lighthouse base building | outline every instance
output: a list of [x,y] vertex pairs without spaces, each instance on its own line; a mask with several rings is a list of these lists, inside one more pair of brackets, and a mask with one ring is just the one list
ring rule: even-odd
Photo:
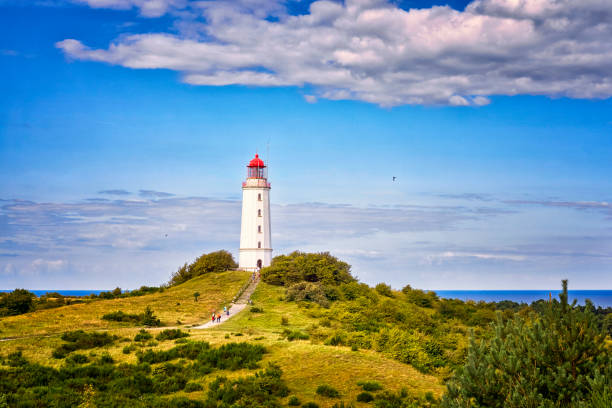
[[270,203],[269,199],[270,185],[267,180],[267,170],[263,161],[257,155],[250,161],[247,167],[247,178],[242,185],[243,195],[242,204],[241,233],[239,259],[239,268],[245,270],[256,271],[271,264],[272,254],[270,220]]

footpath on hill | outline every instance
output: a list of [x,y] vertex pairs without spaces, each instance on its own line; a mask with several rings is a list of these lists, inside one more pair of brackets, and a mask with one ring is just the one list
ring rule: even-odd
[[250,297],[255,290],[259,282],[259,279],[250,279],[247,286],[238,297],[230,304],[229,309],[230,313],[228,317],[228,315],[222,315],[220,322],[216,323],[211,320],[204,324],[199,325],[195,326],[191,326],[190,329],[205,329],[213,327],[222,324],[236,315],[244,309],[249,303]]
[[[189,327],[191,329],[206,329],[223,323],[243,310],[248,304],[251,296],[255,290],[259,282],[259,279],[254,279],[250,278],[248,283],[243,288],[238,296],[229,306],[230,316],[222,315],[221,321],[218,323],[214,323],[211,321],[198,325]],[[28,338],[37,338],[52,337],[62,333],[55,333],[51,334],[12,337],[0,338],[0,342],[10,341]],[[179,326],[164,326],[160,327],[146,327],[150,330],[158,330],[182,328]],[[96,331],[102,332],[112,330],[114,329],[101,329]]]

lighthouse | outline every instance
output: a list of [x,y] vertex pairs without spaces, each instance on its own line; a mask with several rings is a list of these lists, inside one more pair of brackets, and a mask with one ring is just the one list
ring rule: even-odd
[[242,204],[241,233],[239,259],[239,267],[244,270],[253,271],[270,265],[272,257],[270,220],[270,203],[269,199],[270,185],[267,180],[267,169],[262,159],[256,154],[247,166],[247,178],[242,184],[243,195]]

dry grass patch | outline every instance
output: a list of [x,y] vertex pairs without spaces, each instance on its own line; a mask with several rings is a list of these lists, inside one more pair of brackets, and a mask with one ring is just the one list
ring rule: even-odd
[[[182,324],[191,324],[204,322],[209,318],[211,309],[219,309],[228,304],[247,280],[250,274],[242,271],[229,271],[227,272],[203,275],[177,286],[168,289],[163,292],[141,296],[107,300],[98,300],[20,315],[0,319],[0,338],[56,334],[77,329],[90,330],[108,329],[128,326],[130,324],[101,320],[102,315],[119,310],[131,314],[143,313],[146,307],[150,307],[165,326],[175,326],[179,320]],[[201,294],[198,303],[194,301],[193,293],[197,291]]]
[[[356,352],[344,347],[333,347],[313,344],[304,341],[289,343],[278,343],[267,345],[270,352],[263,361],[272,361],[280,365],[283,371],[283,376],[293,395],[297,396],[302,402],[314,401],[322,407],[330,407],[341,399],[346,403],[355,401],[358,394],[363,391],[356,383],[360,381],[377,381],[382,385],[384,390],[398,391],[405,387],[412,396],[422,396],[428,392],[432,392],[436,397],[440,397],[444,391],[444,387],[436,377],[423,374],[419,372],[411,366],[386,358],[380,354],[372,351],[362,351]],[[340,398],[334,400],[316,395],[316,388],[322,384],[327,384],[340,391]]]

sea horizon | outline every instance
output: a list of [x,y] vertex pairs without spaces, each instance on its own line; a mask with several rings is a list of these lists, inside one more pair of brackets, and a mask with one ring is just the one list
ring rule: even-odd
[[[551,296],[557,300],[561,290],[536,290],[425,290],[428,292],[435,292],[439,297],[447,299],[458,299],[464,301],[474,301],[497,302],[508,300],[516,302],[529,304],[538,300],[546,300]],[[600,306],[604,308],[612,307],[612,289],[606,290],[568,290],[569,297],[569,301],[577,300],[577,303],[584,305],[586,299],[590,299],[595,306]],[[66,290],[58,289],[54,290],[40,289],[38,290],[26,289],[38,296],[44,295],[46,293],[57,292],[64,296],[88,296],[92,294],[98,295],[102,292],[112,291],[114,289],[94,290]],[[0,292],[10,292],[15,289],[0,289]]]

